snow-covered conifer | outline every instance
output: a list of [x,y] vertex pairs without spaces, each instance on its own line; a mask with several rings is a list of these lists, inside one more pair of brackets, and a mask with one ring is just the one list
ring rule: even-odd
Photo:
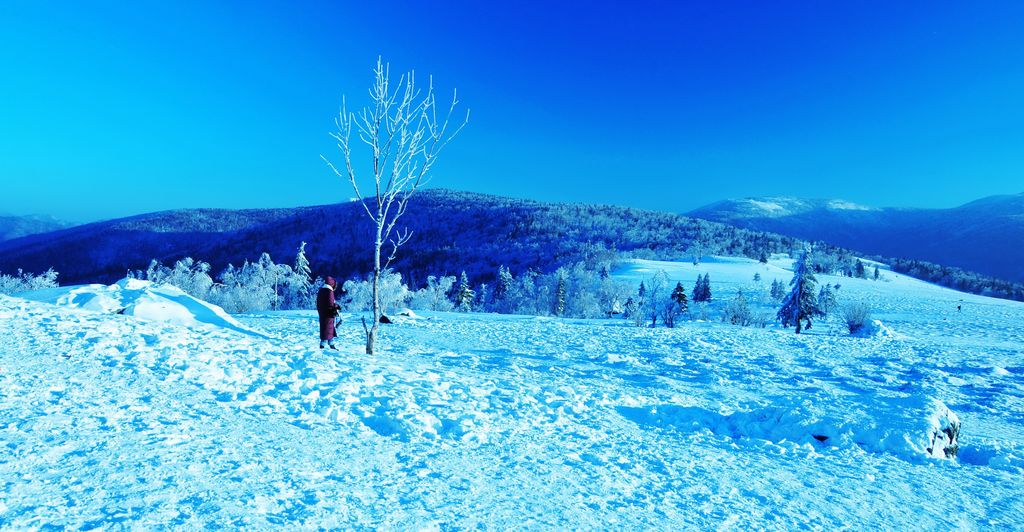
[[471,289],[466,272],[462,271],[460,278],[460,282],[456,296],[456,306],[458,311],[465,312],[472,310],[473,303],[476,297],[475,292]]
[[566,292],[566,273],[560,269],[557,275],[557,279],[554,297],[554,301],[553,314],[556,316],[562,316],[565,314],[567,293]]
[[294,267],[292,269],[292,274],[287,282],[288,286],[288,296],[286,299],[286,308],[300,309],[311,308],[315,294],[314,289],[319,289],[313,285],[310,264],[305,252],[306,242],[301,242],[296,255]]
[[810,328],[812,324],[812,318],[823,315],[818,305],[815,292],[816,284],[816,278],[807,266],[808,253],[804,252],[800,256],[796,263],[794,275],[790,283],[792,290],[785,298],[779,311],[777,317],[785,328],[795,325],[797,335],[805,328]]
[[826,284],[821,287],[817,297],[817,301],[823,317],[826,317],[832,313],[837,306],[837,302],[835,294],[830,284]]

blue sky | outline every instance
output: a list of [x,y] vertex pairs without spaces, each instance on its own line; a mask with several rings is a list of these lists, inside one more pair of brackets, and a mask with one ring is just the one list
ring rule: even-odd
[[873,205],[945,207],[988,195],[1024,192],[1024,2],[989,2],[953,6],[924,2],[629,2],[543,3],[441,2],[203,2],[65,3],[17,0],[0,6],[0,175],[3,179],[0,212],[44,213],[71,220],[90,220],[179,207],[263,207],[341,202],[352,195],[318,157],[336,153],[329,135],[343,93],[362,102],[378,53],[397,70],[414,68],[445,91],[456,86],[473,119],[436,168],[435,186],[546,200],[609,203],[680,212],[723,198],[756,195],[837,197]]

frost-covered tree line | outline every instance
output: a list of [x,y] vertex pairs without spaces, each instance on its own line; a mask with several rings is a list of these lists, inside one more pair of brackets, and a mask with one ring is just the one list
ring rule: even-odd
[[230,264],[218,274],[212,275],[210,264],[187,257],[177,261],[170,267],[155,259],[151,261],[147,269],[129,272],[129,276],[150,281],[159,284],[171,284],[191,295],[218,305],[231,313],[239,313],[269,310],[305,309],[312,308],[316,291],[324,282],[320,279],[313,280],[303,243],[299,246],[293,264],[276,264],[268,253],[264,253],[254,262],[245,261],[240,267]]
[[[381,303],[386,315],[405,307],[417,310],[473,312],[490,312],[508,314],[545,315],[578,318],[596,318],[621,315],[630,291],[628,284],[610,278],[608,264],[594,271],[584,263],[579,263],[544,274],[529,269],[517,275],[504,266],[500,266],[493,282],[476,284],[465,272],[454,275],[428,276],[426,285],[416,290],[410,290],[399,271],[387,270],[382,274],[379,288]],[[369,279],[348,280],[343,284],[345,295],[342,302],[346,310],[354,312],[368,311],[372,306],[372,285]]]
[[13,295],[34,290],[58,287],[57,278],[59,273],[51,268],[45,272],[37,275],[25,272],[19,269],[14,275],[9,275],[0,273],[0,294],[7,295]]

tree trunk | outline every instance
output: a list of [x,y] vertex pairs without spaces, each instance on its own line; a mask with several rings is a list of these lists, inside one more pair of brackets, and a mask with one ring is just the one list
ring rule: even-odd
[[372,300],[373,323],[367,332],[366,355],[374,355],[375,345],[381,313],[379,295],[379,282],[381,274],[381,252],[382,244],[380,234],[383,225],[378,222],[378,236],[375,243],[374,267],[372,287]]
[[795,330],[796,334],[800,334],[802,329],[802,320],[798,318],[796,321],[796,328]]

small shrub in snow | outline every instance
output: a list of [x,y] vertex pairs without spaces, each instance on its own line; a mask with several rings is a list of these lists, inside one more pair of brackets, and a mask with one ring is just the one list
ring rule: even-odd
[[762,309],[757,311],[753,313],[752,321],[752,325],[761,328],[766,328],[768,324],[772,321],[774,313],[769,310]]
[[422,310],[443,311],[450,311],[454,308],[454,304],[448,296],[457,279],[453,276],[443,276],[439,278],[434,276],[429,276],[427,280],[427,286],[417,291],[412,294],[410,306],[414,309]]
[[692,319],[702,321],[708,321],[709,317],[709,307],[707,303],[703,302],[698,302],[690,307],[691,311],[691,315]]
[[722,319],[726,322],[735,325],[747,326],[753,324],[753,315],[741,289],[735,298],[728,302],[723,310]]
[[[390,270],[384,270],[381,275],[378,285],[378,294],[380,306],[384,314],[392,313],[396,309],[404,307],[409,295],[408,287],[403,283],[401,274]],[[372,280],[348,280],[343,285],[343,290],[347,293],[341,305],[350,312],[372,311],[373,307],[373,285]]]
[[863,330],[870,318],[870,308],[865,302],[853,302],[842,307],[842,317],[850,333],[854,334]]
[[51,268],[42,274],[35,275],[18,270],[17,275],[8,275],[0,274],[0,294],[9,295],[13,295],[29,291],[50,288],[54,288],[58,286],[57,279],[58,273]]

